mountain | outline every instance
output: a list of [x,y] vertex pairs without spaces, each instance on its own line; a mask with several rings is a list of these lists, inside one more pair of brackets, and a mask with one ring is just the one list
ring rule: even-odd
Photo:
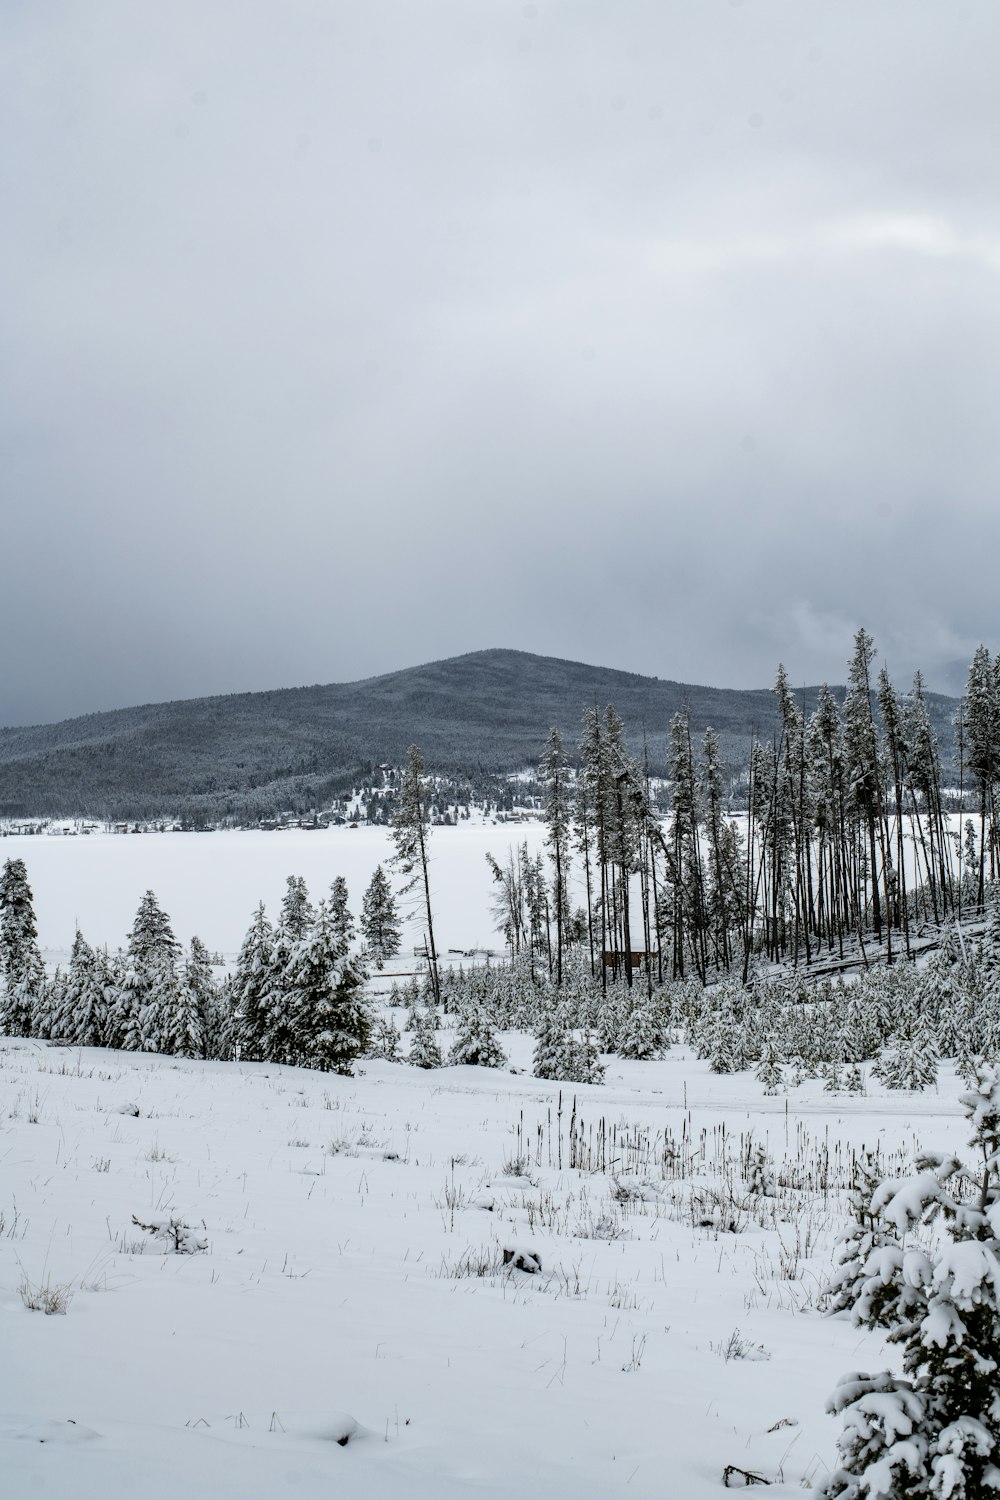
[[[286,808],[308,809],[354,784],[379,762],[399,763],[410,743],[421,745],[428,769],[467,778],[474,786],[487,784],[489,777],[537,763],[549,726],[559,725],[569,746],[576,744],[583,707],[613,704],[624,721],[634,752],[648,741],[652,770],[663,769],[666,727],[675,711],[687,707],[696,736],[710,723],[719,734],[723,757],[733,769],[744,766],[751,733],[770,735],[775,727],[774,701],[770,690],[733,690],[691,685],[515,651],[494,648],[355,682],[185,700],[92,714],[45,726],[0,730],[0,817],[92,815],[109,818],[182,817],[201,821],[232,817],[245,821]],[[949,754],[954,700],[932,693],[928,699],[945,755]],[[810,710],[818,690],[808,687],[801,695]]]

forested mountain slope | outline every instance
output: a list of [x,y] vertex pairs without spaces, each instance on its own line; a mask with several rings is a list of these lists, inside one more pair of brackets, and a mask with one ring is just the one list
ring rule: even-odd
[[[155,704],[88,715],[51,725],[0,730],[0,816],[90,814],[103,817],[137,818],[161,815],[248,819],[286,808],[308,809],[351,784],[380,762],[399,763],[409,743],[421,744],[428,769],[467,776],[472,783],[537,762],[547,730],[555,723],[574,746],[584,706],[614,704],[626,725],[631,748],[640,753],[646,736],[653,770],[663,769],[666,725],[677,710],[687,707],[696,736],[710,723],[719,734],[723,757],[734,770],[745,765],[751,732],[768,737],[776,723],[773,695],[767,690],[741,691],[690,685],[496,648],[359,681]],[[927,699],[948,761],[955,700],[931,694]],[[815,688],[803,690],[807,711],[815,700]]]

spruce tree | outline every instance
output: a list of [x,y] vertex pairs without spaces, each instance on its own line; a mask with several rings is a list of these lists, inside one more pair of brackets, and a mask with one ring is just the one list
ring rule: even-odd
[[381,970],[386,960],[399,953],[401,945],[401,934],[396,901],[389,881],[380,863],[376,868],[363,898],[361,918],[361,930],[366,949],[377,969]]
[[76,934],[68,968],[61,987],[60,1004],[54,1020],[54,1034],[57,1039],[76,1046],[99,1046],[103,1044],[106,1024],[106,1001],[103,980],[97,957],[78,929]]
[[268,1060],[267,1047],[274,992],[280,989],[280,976],[274,968],[275,935],[262,902],[258,907],[241,947],[232,978],[231,994],[233,1039],[241,1059]]
[[355,931],[354,919],[349,909],[349,894],[346,880],[341,876],[336,876],[332,883],[328,905],[330,923],[334,942],[339,946],[343,945],[345,949],[349,948],[353,940]]
[[[1000,1070],[982,1066],[974,1089],[961,1096],[978,1165],[969,1168],[945,1154],[925,1153],[913,1178],[886,1180],[871,1198],[872,1209],[894,1232],[891,1242],[873,1248],[853,1283],[859,1287],[852,1315],[856,1324],[888,1331],[889,1341],[902,1349],[902,1373],[851,1374],[842,1380],[827,1408],[844,1419],[838,1445],[841,1463],[816,1491],[825,1500],[980,1500],[1000,1487]],[[938,1231],[936,1239],[916,1238],[911,1231],[931,1222]],[[975,1197],[961,1189],[977,1176]]]
[[464,1065],[497,1068],[503,1067],[507,1060],[497,1038],[495,1031],[483,1006],[477,1004],[467,1008],[461,1019],[454,1042],[450,1050],[448,1060],[451,1065]]
[[288,1008],[289,1060],[322,1070],[350,1074],[355,1060],[367,1047],[370,1031],[370,1015],[362,993],[362,979],[350,956],[341,921],[334,916],[326,902],[320,903],[314,924],[291,953],[283,974],[283,1003]]
[[41,998],[45,980],[44,964],[38,946],[32,895],[24,862],[18,858],[6,861],[0,874],[0,977],[4,991],[0,999],[0,1028],[9,1034],[27,1036],[32,1034],[35,1009]]
[[849,1197],[853,1217],[850,1225],[839,1237],[835,1254],[835,1271],[823,1295],[823,1309],[830,1314],[852,1311],[867,1280],[866,1267],[874,1251],[895,1241],[895,1235],[873,1208],[872,1201],[881,1184],[876,1160],[870,1152],[865,1152],[855,1160]]
[[369,1046],[369,1055],[390,1062],[397,1062],[401,1060],[401,1036],[393,1016],[379,1018],[374,1025]]
[[434,1069],[443,1066],[443,1059],[437,1039],[435,1022],[437,1014],[429,1007],[416,1014],[407,1060],[411,1065],[426,1069]]
[[205,1038],[203,1016],[203,999],[196,986],[189,981],[190,960],[183,980],[179,978],[173,965],[167,963],[161,958],[147,1006],[147,1046],[155,1039],[155,1049],[166,1054],[192,1058],[204,1056]]
[[536,1032],[532,1068],[535,1077],[550,1080],[559,1080],[565,1077],[569,1044],[569,1035],[561,1009],[554,1006],[544,1012]]
[[192,995],[201,1033],[202,1057],[222,1057],[219,1049],[225,1018],[225,1005],[213,975],[210,956],[204,942],[198,937],[193,935],[183,969],[183,985]]

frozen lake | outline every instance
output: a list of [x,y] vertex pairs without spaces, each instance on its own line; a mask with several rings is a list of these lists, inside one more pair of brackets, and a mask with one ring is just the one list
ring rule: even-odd
[[[378,863],[387,867],[394,849],[387,829],[363,826],[322,830],[246,831],[119,835],[98,833],[86,837],[14,836],[0,840],[0,860],[23,858],[33,893],[41,946],[53,962],[68,953],[77,925],[92,945],[123,945],[143,893],[152,888],[183,943],[197,933],[212,950],[235,956],[258,903],[263,900],[272,919],[277,915],[288,875],[303,876],[315,901],[325,894],[336,875],[347,879],[352,913],[357,917],[364,892]],[[527,841],[532,854],[542,847],[545,829],[539,824],[472,824],[433,829],[430,847],[432,895],[438,949],[504,946],[490,914],[494,885],[484,857],[489,850],[502,863],[509,847]],[[421,911],[414,905],[403,929],[407,949],[423,941]]]

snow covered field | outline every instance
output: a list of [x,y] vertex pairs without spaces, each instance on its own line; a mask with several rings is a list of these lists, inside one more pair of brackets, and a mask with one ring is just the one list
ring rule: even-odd
[[[844,1371],[881,1366],[882,1341],[815,1310],[845,1206],[840,1192],[853,1149],[877,1145],[895,1171],[917,1142],[955,1148],[966,1135],[949,1069],[935,1094],[831,1098],[817,1081],[769,1098],[750,1074],[715,1077],[681,1048],[659,1063],[610,1062],[606,1087],[575,1089],[583,1170],[569,1166],[571,1091],[542,1083],[525,1074],[368,1063],[354,1080],[263,1065],[208,1063],[2,1040],[0,1055],[0,1490],[11,1497],[254,1497],[401,1496],[704,1497],[718,1495],[727,1463],[776,1480],[772,1495],[799,1493],[831,1463],[838,1426],[823,1405]],[[133,1223],[177,1214],[206,1241],[204,1252],[174,1255]],[[765,1144],[778,1180],[776,1197],[750,1198],[741,1168],[751,1143]],[[68,1289],[65,1315],[27,1310],[20,1287]],[[503,1268],[504,1248],[535,1251],[540,1272]],[[506,1037],[514,1064],[528,1063],[529,1038]]]
[[[0,861],[23,859],[32,889],[41,945],[50,962],[66,960],[78,925],[91,945],[115,948],[124,943],[143,893],[151,887],[171,919],[174,931],[185,945],[195,933],[213,950],[234,958],[260,900],[276,918],[288,875],[303,875],[315,900],[326,893],[337,874],[347,879],[354,916],[377,863],[387,864],[394,851],[388,830],[366,826],[312,831],[297,830],[118,835],[98,833],[86,837],[14,836],[0,840]],[[438,949],[504,946],[489,915],[493,884],[484,856],[488,850],[503,862],[509,846],[527,841],[532,854],[541,847],[545,829],[537,823],[495,825],[474,822],[433,829],[431,878]],[[410,948],[424,940],[418,913],[404,927],[404,943]]]

